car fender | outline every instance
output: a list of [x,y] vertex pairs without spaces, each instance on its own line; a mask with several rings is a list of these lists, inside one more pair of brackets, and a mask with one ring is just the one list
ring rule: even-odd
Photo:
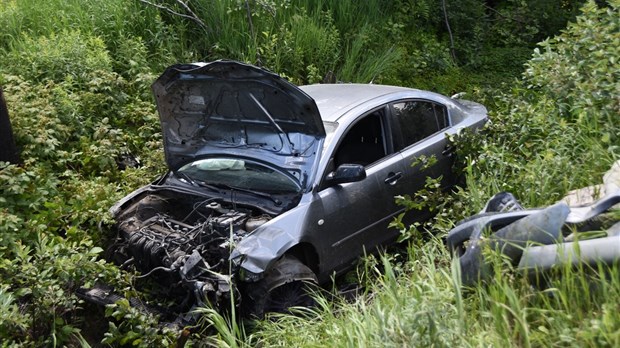
[[260,274],[267,270],[269,266],[293,246],[299,243],[298,238],[294,235],[287,231],[277,227],[268,227],[260,230],[245,238],[239,242],[231,254],[230,259],[232,260],[241,259],[240,266],[247,271],[256,274]]
[[261,226],[240,241],[230,255],[230,260],[239,262],[239,266],[246,271],[258,275],[269,269],[272,264],[293,247],[302,242],[308,242],[303,239],[303,228],[307,213],[308,203],[304,204],[302,199],[302,203],[298,207],[275,218]]

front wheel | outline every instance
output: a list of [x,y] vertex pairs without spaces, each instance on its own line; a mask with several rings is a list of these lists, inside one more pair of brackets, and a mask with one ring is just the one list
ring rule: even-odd
[[244,297],[246,315],[258,318],[263,318],[266,313],[290,313],[291,307],[311,307],[316,304],[311,294],[313,289],[318,288],[318,282],[315,273],[295,257],[285,255],[272,266],[266,273],[264,278],[257,282],[246,284]]

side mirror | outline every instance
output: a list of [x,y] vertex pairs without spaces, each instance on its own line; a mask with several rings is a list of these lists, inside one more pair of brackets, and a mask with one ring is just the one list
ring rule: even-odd
[[360,181],[366,178],[366,173],[364,168],[362,165],[354,164],[342,164],[334,171],[328,174],[326,178],[326,182],[327,186],[330,186],[338,184],[354,182]]

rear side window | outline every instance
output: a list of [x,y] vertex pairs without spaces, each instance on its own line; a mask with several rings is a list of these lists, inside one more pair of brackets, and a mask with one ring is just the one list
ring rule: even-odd
[[446,108],[442,105],[428,101],[415,100],[413,101],[400,102],[392,105],[392,109],[395,117],[400,126],[401,140],[400,149],[404,148],[420,141],[432,135],[449,126],[449,122]]

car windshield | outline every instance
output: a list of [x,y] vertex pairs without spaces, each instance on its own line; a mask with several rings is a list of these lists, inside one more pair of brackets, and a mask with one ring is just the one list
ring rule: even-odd
[[209,185],[270,193],[297,193],[300,189],[299,185],[291,178],[284,173],[271,167],[252,161],[238,159],[225,157],[217,157],[198,160],[183,166],[177,172],[178,176],[188,178],[199,184],[205,184]]

